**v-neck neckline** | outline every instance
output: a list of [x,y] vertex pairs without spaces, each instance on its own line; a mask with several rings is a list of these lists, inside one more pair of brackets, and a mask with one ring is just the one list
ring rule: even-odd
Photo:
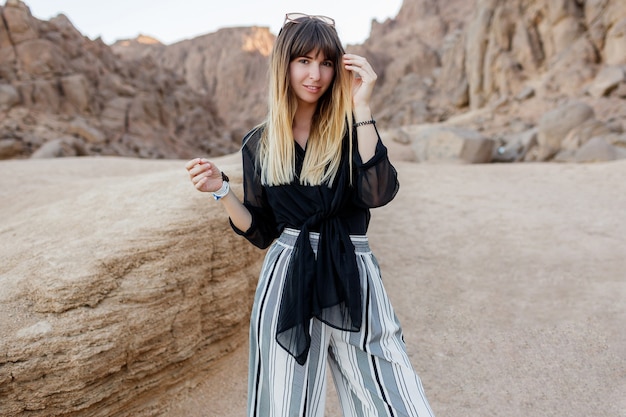
[[305,145],[306,146],[302,147],[299,142],[294,139],[294,143],[298,149],[299,148],[303,153],[306,153],[306,149],[308,144],[308,139],[305,143]]

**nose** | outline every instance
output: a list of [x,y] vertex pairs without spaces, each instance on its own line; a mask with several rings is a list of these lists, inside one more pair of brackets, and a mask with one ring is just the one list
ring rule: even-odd
[[315,63],[309,66],[309,78],[314,81],[319,79],[320,77],[320,69],[319,64]]

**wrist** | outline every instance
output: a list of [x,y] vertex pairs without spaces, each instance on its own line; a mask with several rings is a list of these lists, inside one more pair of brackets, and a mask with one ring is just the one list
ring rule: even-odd
[[355,129],[362,126],[373,125],[377,124],[376,123],[375,119],[371,118],[369,119],[358,121],[356,118],[353,126]]
[[219,200],[227,195],[230,190],[229,179],[223,172],[221,173],[222,177],[222,185],[220,189],[211,193],[216,201]]
[[362,105],[364,106],[355,106],[353,110],[354,118],[354,123],[367,120],[372,119],[372,114],[370,106],[366,105]]

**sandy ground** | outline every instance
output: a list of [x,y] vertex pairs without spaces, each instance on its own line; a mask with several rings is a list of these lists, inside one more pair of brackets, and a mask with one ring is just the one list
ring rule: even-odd
[[[441,417],[516,416],[626,417],[626,161],[586,165],[566,164],[434,165],[397,162],[402,189],[390,205],[373,211],[369,242],[381,265],[384,283],[403,327],[409,355],[422,380],[435,414]],[[247,380],[247,347],[246,343],[219,362],[200,384],[192,381],[174,397],[160,399],[170,404],[161,416],[182,417],[245,416]],[[41,160],[32,165],[34,181],[25,183],[12,173],[13,164],[5,163],[0,191],[0,217],[10,220],[16,212],[58,197],[59,188],[49,186],[85,164],[82,159],[54,165]],[[120,159],[104,162],[87,161],[93,171],[84,181],[72,182],[72,187],[93,187],[98,177],[175,168],[175,181],[187,179],[176,170],[182,169],[183,161],[128,162]],[[331,382],[327,396],[326,417],[342,415]],[[0,314],[0,324],[5,325],[8,318]],[[21,190],[21,198],[15,198],[15,190]]]
[[[473,166],[397,164],[402,185],[399,195],[390,205],[374,211],[369,234],[371,245],[381,265],[384,282],[403,326],[411,360],[421,377],[435,415],[451,417],[473,416],[626,416],[626,162],[585,165],[530,164]],[[195,417],[245,416],[247,379],[247,345],[221,360],[206,380],[173,399],[165,415]],[[327,403],[327,416],[342,415],[331,383]]]

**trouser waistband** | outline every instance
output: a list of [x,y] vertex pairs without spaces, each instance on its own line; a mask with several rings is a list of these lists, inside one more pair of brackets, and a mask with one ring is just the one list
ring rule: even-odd
[[[285,228],[278,239],[278,242],[287,247],[293,248],[300,233],[300,230],[289,228]],[[372,252],[369,246],[368,237],[364,235],[350,235],[350,238],[355,248],[355,252]],[[310,232],[309,235],[312,248],[316,251],[319,242],[320,232]],[[336,238],[335,236],[330,238]]]

